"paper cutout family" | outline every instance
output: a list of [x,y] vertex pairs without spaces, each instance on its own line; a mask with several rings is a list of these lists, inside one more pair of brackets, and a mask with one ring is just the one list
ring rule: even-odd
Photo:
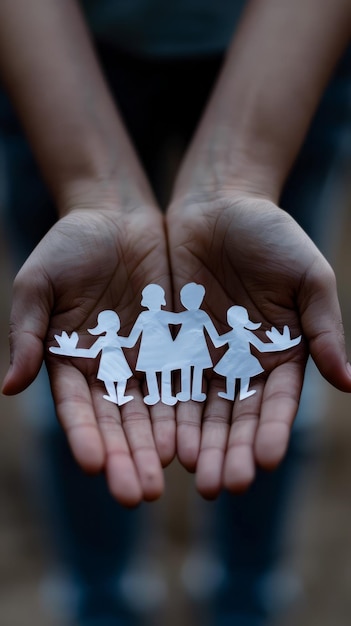
[[[227,313],[227,321],[232,330],[220,336],[208,314],[200,309],[206,290],[201,284],[188,283],[180,290],[180,300],[185,310],[178,313],[169,312],[161,308],[166,305],[163,287],[156,284],[149,284],[143,289],[141,304],[147,310],[140,313],[128,337],[119,336],[120,318],[114,310],[105,310],[99,313],[96,327],[87,330],[91,334],[100,336],[90,348],[77,348],[79,335],[75,331],[69,336],[66,331],[54,336],[59,346],[48,348],[52,353],[72,357],[96,358],[101,353],[97,378],[104,383],[106,390],[105,399],[120,406],[132,400],[133,395],[125,395],[128,379],[134,375],[121,348],[133,348],[140,337],[140,346],[135,369],[145,373],[148,393],[144,399],[145,404],[153,405],[161,400],[163,404],[174,405],[178,401],[194,400],[200,402],[206,400],[206,395],[202,390],[203,371],[213,366],[205,335],[205,330],[216,349],[228,343],[228,349],[213,369],[226,379],[226,391],[217,393],[220,397],[234,401],[236,380],[240,382],[239,399],[245,399],[256,393],[256,389],[249,390],[250,379],[264,371],[259,361],[250,351],[250,343],[260,352],[273,352],[286,350],[300,343],[301,336],[291,340],[289,327],[285,326],[282,334],[274,327],[265,333],[270,342],[262,342],[252,331],[257,330],[262,324],[250,321],[246,308],[237,305],[230,307]],[[172,392],[172,372],[181,371],[181,389],[175,396]],[[174,340],[170,328],[173,324],[181,327]],[[161,376],[161,394],[159,390],[157,374]]]

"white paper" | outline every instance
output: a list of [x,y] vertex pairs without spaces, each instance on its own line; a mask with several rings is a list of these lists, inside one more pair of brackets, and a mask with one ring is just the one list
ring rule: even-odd
[[[229,308],[227,318],[231,330],[220,337],[208,314],[200,308],[205,294],[205,287],[195,283],[188,283],[180,290],[180,300],[185,310],[175,313],[162,309],[166,305],[164,289],[156,284],[148,284],[142,291],[141,306],[146,309],[139,314],[128,337],[123,337],[118,334],[120,327],[119,317],[115,311],[106,310],[99,313],[96,327],[87,330],[91,334],[100,336],[89,349],[76,347],[80,339],[76,331],[69,334],[64,330],[61,335],[54,335],[59,347],[50,347],[51,353],[72,357],[95,358],[100,354],[97,378],[104,383],[106,390],[105,399],[120,406],[132,400],[133,396],[125,394],[128,380],[133,374],[122,349],[133,348],[140,337],[140,346],[135,370],[144,372],[148,391],[143,401],[150,406],[160,401],[168,405],[175,405],[177,401],[193,401],[203,402],[207,396],[202,390],[203,372],[213,366],[206,338],[205,330],[215,348],[228,344],[228,349],[214,368],[215,372],[225,378],[226,390],[217,394],[221,397],[233,401],[235,396],[235,384],[239,381],[239,399],[242,400],[254,394],[255,389],[249,390],[250,379],[264,371],[259,361],[250,351],[251,344],[260,352],[273,352],[285,350],[297,345],[301,340],[301,336],[291,340],[289,328],[285,325],[282,334],[274,327],[265,333],[270,342],[263,343],[252,331],[257,330],[262,324],[251,322],[246,308],[236,305]],[[181,390],[175,395],[172,388],[172,372],[180,370]],[[180,326],[179,331],[173,340],[171,326]]]

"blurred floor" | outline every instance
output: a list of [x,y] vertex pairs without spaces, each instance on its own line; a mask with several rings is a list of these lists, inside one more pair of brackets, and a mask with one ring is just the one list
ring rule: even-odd
[[[308,462],[298,490],[291,504],[287,548],[283,563],[300,576],[304,590],[299,603],[286,616],[281,615],[274,626],[349,626],[351,611],[351,543],[350,539],[351,513],[350,483],[351,473],[351,398],[329,388],[325,420],[317,451]],[[56,626],[44,609],[40,600],[39,588],[47,560],[42,543],[42,534],[35,517],[25,484],[22,460],[27,442],[25,427],[16,413],[16,400],[0,397],[0,626],[26,626],[30,623],[39,626]],[[163,552],[162,569],[169,585],[169,603],[157,620],[157,626],[175,626],[181,623],[187,626],[197,626],[197,620],[191,613],[180,583],[180,570],[183,563],[188,536],[185,511],[192,483],[181,468],[173,468],[168,473],[168,492],[159,509],[166,525],[169,541]],[[336,268],[347,337],[351,349],[351,300],[348,287],[351,256],[347,234],[351,232],[351,219],[347,219],[343,230]],[[0,242],[1,257],[0,278],[1,289],[0,306],[0,375],[5,372],[8,360],[7,333],[9,280],[5,260],[4,242]],[[178,490],[180,482],[186,489]]]

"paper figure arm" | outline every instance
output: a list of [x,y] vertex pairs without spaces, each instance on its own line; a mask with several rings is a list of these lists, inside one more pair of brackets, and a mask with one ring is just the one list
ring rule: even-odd
[[167,324],[176,325],[181,324],[182,322],[182,316],[187,313],[183,311],[176,313],[174,312],[164,311],[165,314],[164,319],[165,319]]
[[139,316],[136,321],[128,337],[119,337],[120,341],[120,344],[122,347],[131,348],[135,345],[139,337],[143,331],[143,327],[140,320],[140,316]]
[[270,339],[271,343],[266,343],[262,341],[253,334],[251,334],[250,343],[256,347],[261,353],[268,352],[272,352],[283,351],[287,349],[291,348],[299,344],[301,340],[301,335],[294,339],[291,339],[289,327],[285,325],[282,334],[276,328],[272,327],[270,331],[266,331],[266,336]]
[[85,349],[76,347],[79,339],[78,335],[75,331],[69,336],[66,331],[63,331],[61,335],[55,335],[56,340],[59,345],[59,347],[54,346],[49,348],[50,352],[60,355],[67,356],[78,357],[95,358],[100,350],[99,340],[94,343],[90,348]]
[[232,331],[227,331],[229,332],[222,334],[224,335],[218,335],[218,339],[215,339],[215,341],[212,340],[216,348],[224,345],[229,343],[229,342],[232,337]]
[[[286,324],[283,329],[283,333],[281,333],[273,326],[270,331],[266,331],[266,335],[272,342],[270,349],[267,346],[267,351],[273,351],[273,344],[275,347],[274,351],[278,351],[287,349],[295,346],[299,344],[301,340],[301,335],[294,339],[291,339],[289,327]],[[268,343],[264,345],[269,345]]]
[[228,342],[228,339],[224,339],[230,333],[226,333],[225,335],[220,336],[217,331],[211,319],[208,316],[208,319],[205,324],[205,328],[214,346],[217,348],[222,346]]
[[61,335],[56,334],[55,337],[59,347],[55,346],[49,348],[50,352],[60,355],[69,356],[75,356],[77,348],[76,348],[79,338],[77,332],[74,332],[69,336],[67,332],[63,331]]

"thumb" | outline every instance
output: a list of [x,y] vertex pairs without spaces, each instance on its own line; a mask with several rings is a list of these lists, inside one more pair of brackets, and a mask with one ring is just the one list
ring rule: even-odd
[[2,392],[6,395],[12,395],[23,391],[36,377],[43,361],[44,343],[49,323],[51,306],[50,307],[51,294],[48,281],[41,271],[36,271],[28,260],[15,279],[13,290],[13,299],[10,317],[10,330],[9,334],[10,352],[10,365],[2,386]]
[[307,277],[304,290],[301,319],[304,334],[308,341],[311,355],[323,377],[335,387],[346,392],[351,392],[351,366],[347,358],[342,318],[338,299],[335,274],[327,263],[325,269]]

